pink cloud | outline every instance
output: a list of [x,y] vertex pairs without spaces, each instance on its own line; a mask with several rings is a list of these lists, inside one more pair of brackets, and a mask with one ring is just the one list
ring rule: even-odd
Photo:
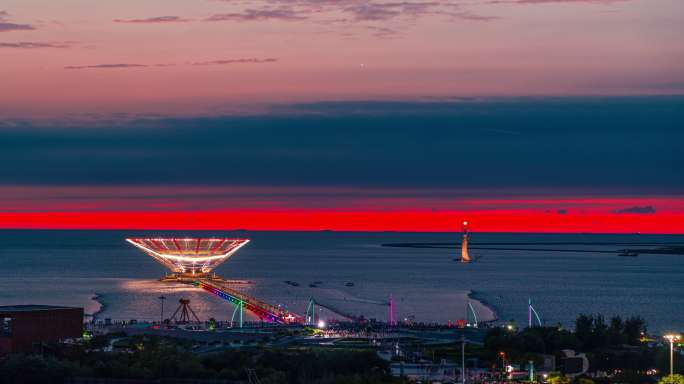
[[71,66],[65,66],[64,69],[110,69],[127,68],[146,67],[149,65],[141,64],[119,63],[113,64],[99,64],[93,65]]
[[31,25],[27,24],[19,24],[8,21],[9,13],[3,10],[4,11],[0,11],[0,32],[6,32],[20,30],[33,30],[36,28]]
[[253,21],[272,20],[293,21],[306,19],[306,17],[299,14],[290,8],[279,8],[275,9],[246,9],[245,11],[237,13],[215,14],[204,20],[206,21]]
[[154,24],[175,23],[192,21],[188,19],[177,16],[160,16],[158,17],[154,17],[139,19],[114,19],[113,21],[117,23],[127,23]]
[[32,26],[27,24],[18,24],[6,22],[0,22],[0,32],[5,32],[19,30],[33,30],[36,28]]
[[256,58],[241,58],[239,59],[215,60],[211,61],[197,62],[192,63],[192,65],[200,66],[205,65],[223,65],[235,64],[258,63],[271,63],[279,60],[276,58],[266,58],[262,59]]
[[581,3],[604,4],[609,4],[623,2],[632,1],[630,0],[493,0],[488,2],[488,4],[542,4],[565,3]]
[[16,42],[14,43],[0,42],[0,48],[5,48],[28,49],[51,48],[69,48],[74,44],[71,42]]

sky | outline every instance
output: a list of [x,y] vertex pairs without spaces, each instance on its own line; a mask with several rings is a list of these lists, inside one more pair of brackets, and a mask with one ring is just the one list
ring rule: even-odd
[[684,88],[684,48],[680,42],[684,31],[684,2],[677,0],[295,0],[123,0],[112,2],[81,0],[4,0],[0,5],[0,48],[2,84],[0,114],[7,116],[51,116],[69,113],[211,113],[234,110],[260,103],[314,102],[324,100],[410,99],[421,97],[619,94],[680,94]]
[[0,184],[0,228],[340,230],[458,231],[466,219],[475,231],[533,232],[684,233],[683,121],[684,113],[684,2],[677,0],[463,0],[428,1],[322,0],[149,0],[106,2],[78,1],[4,0],[0,6]]

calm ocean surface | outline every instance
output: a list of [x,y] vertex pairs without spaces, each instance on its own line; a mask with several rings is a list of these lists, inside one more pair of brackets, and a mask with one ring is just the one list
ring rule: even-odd
[[[462,264],[455,262],[456,249],[426,249],[382,247],[382,243],[421,242],[459,242],[460,234],[408,233],[268,232],[28,231],[0,231],[0,304],[59,304],[84,306],[89,314],[99,310],[98,318],[127,319],[159,319],[159,295],[168,296],[165,306],[166,317],[176,309],[178,298],[191,298],[191,306],[201,318],[229,319],[232,312],[230,305],[193,287],[157,282],[166,270],[151,258],[124,242],[124,238],[134,236],[237,236],[249,238],[253,241],[215,270],[222,277],[254,281],[244,290],[260,299],[285,306],[303,315],[309,297],[347,312],[386,320],[388,295],[393,294],[398,318],[411,317],[418,321],[453,321],[463,317],[468,292],[479,301],[472,301],[481,320],[491,319],[494,314],[503,320],[513,319],[521,325],[527,322],[527,299],[532,298],[534,306],[547,324],[562,323],[569,326],[578,313],[600,313],[608,317],[615,314],[643,316],[652,331],[684,330],[684,255],[643,254],[638,257],[621,257],[607,253],[509,250],[472,250],[481,259],[476,263]],[[519,243],[532,242],[618,243],[673,242],[684,243],[684,236],[618,235],[475,234],[470,238],[473,246],[485,242]],[[624,245],[582,245],[527,245],[520,248],[549,248],[561,250],[615,250],[628,247]],[[285,279],[298,282],[298,288],[285,284]],[[91,297],[99,295],[102,308]]]

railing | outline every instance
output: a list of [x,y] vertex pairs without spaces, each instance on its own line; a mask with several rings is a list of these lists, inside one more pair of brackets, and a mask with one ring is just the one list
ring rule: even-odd
[[229,287],[223,284],[212,281],[208,281],[203,279],[198,279],[194,284],[209,292],[226,300],[236,305],[243,305],[244,308],[256,314],[261,318],[268,321],[279,323],[301,323],[304,321],[302,317],[287,311],[281,308],[257,299]]

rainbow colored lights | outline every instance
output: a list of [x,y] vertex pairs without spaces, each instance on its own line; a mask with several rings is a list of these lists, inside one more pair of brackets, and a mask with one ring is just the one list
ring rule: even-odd
[[261,320],[272,323],[286,324],[293,323],[302,323],[304,319],[277,306],[274,306],[239,292],[216,282],[211,282],[201,279],[194,282],[193,284],[237,306],[242,305],[244,308],[257,315]]

